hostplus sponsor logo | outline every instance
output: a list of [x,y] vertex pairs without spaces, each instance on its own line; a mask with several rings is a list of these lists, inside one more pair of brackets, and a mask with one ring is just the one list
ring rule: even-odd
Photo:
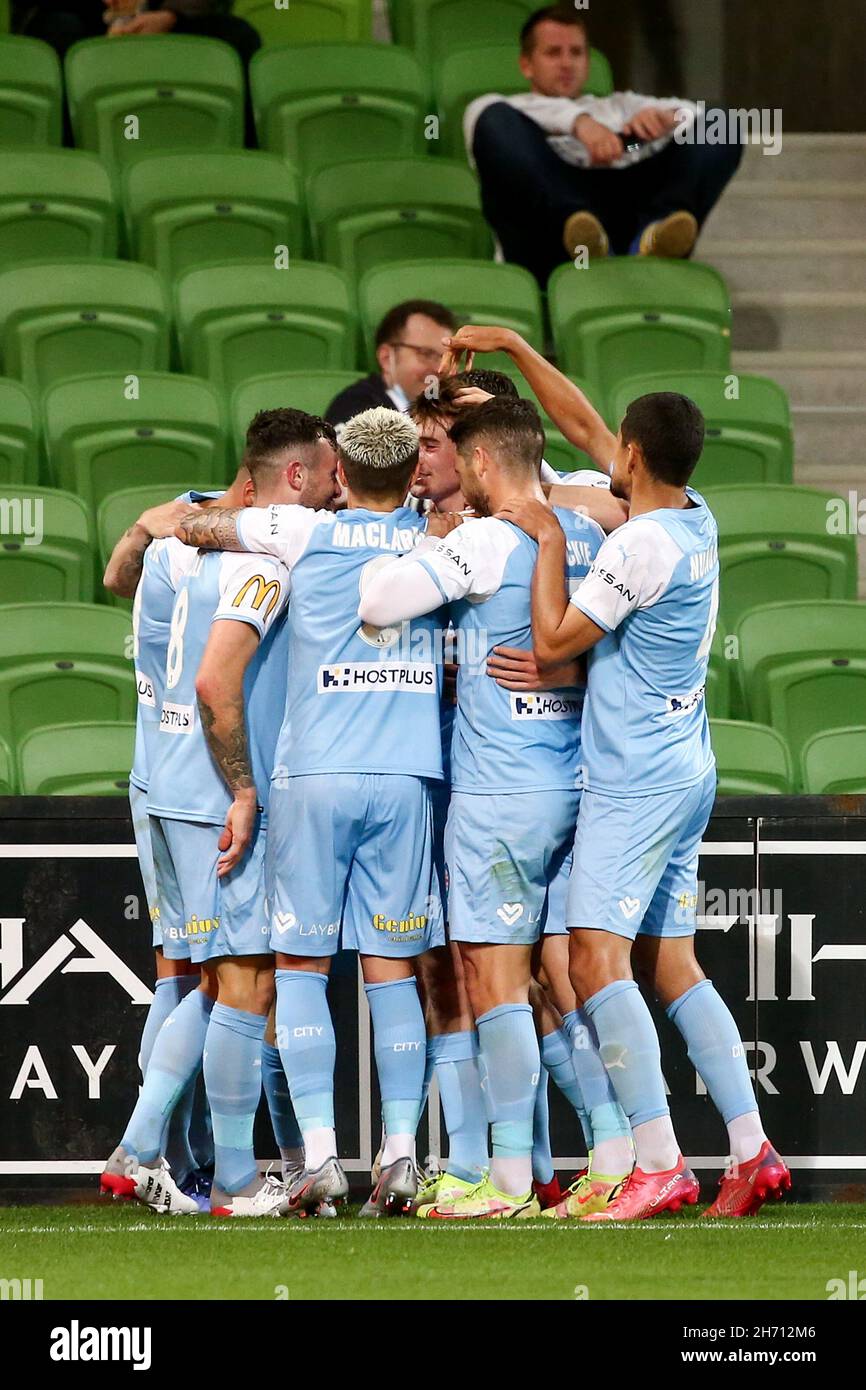
[[562,695],[557,693],[520,695],[512,692],[510,698],[511,720],[534,720],[563,721],[579,719],[583,702],[579,697]]
[[340,664],[321,666],[318,672],[317,690],[321,694],[364,693],[398,693],[435,695],[438,688],[435,665],[425,662],[350,662]]

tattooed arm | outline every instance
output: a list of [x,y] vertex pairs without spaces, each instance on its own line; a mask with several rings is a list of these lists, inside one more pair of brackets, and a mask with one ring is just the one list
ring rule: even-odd
[[243,684],[245,672],[258,647],[259,635],[255,628],[242,621],[220,621],[213,624],[196,680],[197,699],[203,729],[211,754],[233,796],[219,848],[223,852],[218,864],[218,877],[224,877],[237,865],[250,843],[258,811],[258,798],[253,776],[247,735]]
[[172,535],[181,519],[198,515],[199,509],[186,502],[172,501],[145,511],[117,542],[105,570],[103,581],[105,587],[118,596],[128,598],[134,597],[141,575],[145,554],[153,539],[159,539]]
[[214,507],[201,511],[188,510],[179,520],[174,534],[187,544],[198,548],[214,550],[242,551],[244,547],[239,539],[237,527],[237,520],[244,508],[227,509]]

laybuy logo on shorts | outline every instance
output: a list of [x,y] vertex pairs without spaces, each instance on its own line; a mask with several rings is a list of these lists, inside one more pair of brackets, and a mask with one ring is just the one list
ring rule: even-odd
[[511,720],[537,720],[562,721],[580,718],[582,703],[578,697],[566,696],[553,693],[549,694],[529,694],[525,695],[510,693]]
[[354,693],[377,693],[436,694],[437,688],[436,669],[434,663],[420,662],[352,662],[319,667],[317,689],[319,694]]
[[497,910],[497,915],[507,927],[513,927],[524,913],[524,904],[520,902],[514,902],[510,903],[504,903]]

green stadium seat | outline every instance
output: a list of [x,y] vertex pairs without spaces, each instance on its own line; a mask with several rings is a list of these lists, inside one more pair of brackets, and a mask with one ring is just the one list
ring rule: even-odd
[[250,84],[260,147],[292,160],[305,175],[351,156],[368,157],[418,155],[428,152],[424,121],[429,110],[425,77],[413,53],[385,44],[337,44],[300,47],[285,45],[261,49],[250,64]]
[[731,308],[723,278],[711,267],[692,262],[634,257],[611,258],[579,270],[569,263],[555,269],[548,286],[550,313],[559,366],[565,372],[594,379],[608,394],[621,379],[637,374],[649,361],[665,372],[699,368],[723,370],[729,366]]
[[169,340],[166,294],[158,273],[150,267],[121,261],[28,261],[0,271],[0,347],[6,374],[19,377],[35,396],[59,378],[81,373],[114,370],[121,385],[128,374],[168,367]]
[[[537,282],[529,272],[519,266],[461,259],[401,261],[374,266],[362,278],[358,287],[358,303],[370,367],[375,367],[375,333],[379,323],[388,311],[404,300],[423,298],[444,303],[465,323],[499,324],[515,329],[537,350],[543,350],[543,327],[541,299]],[[485,354],[479,365],[500,370],[514,365],[505,354]]]
[[[186,486],[176,489],[161,484],[145,484],[113,491],[103,498],[97,510],[97,551],[100,565],[103,571],[117,542],[127,529],[133,525],[144,511],[172,500],[176,496],[190,489]],[[226,486],[223,481],[199,487],[202,492],[218,492]],[[112,601],[121,604],[128,602],[111,596]]]
[[265,152],[224,150],[217,153],[171,153],[144,157],[128,167],[124,177],[124,203],[127,231],[133,256],[154,266],[170,280],[185,269],[209,262],[258,259],[273,266],[276,246],[286,246],[290,256],[303,251],[303,229],[300,185],[297,174],[283,161]]
[[134,720],[136,712],[136,686],[131,657],[132,644],[130,615],[103,605],[25,603],[0,607],[0,726],[13,747],[32,729],[69,720]]
[[800,599],[855,599],[857,595],[857,537],[849,535],[832,535],[827,532],[828,505],[833,495],[806,488],[752,485],[709,489],[703,494],[718,523],[721,573],[721,603],[726,623],[732,628],[746,610],[759,604]]
[[17,785],[13,758],[8,744],[0,737],[0,796],[12,795],[16,793]]
[[39,474],[38,449],[39,428],[38,417],[29,393],[20,383],[9,378],[0,378],[0,485],[12,484],[37,483]]
[[34,729],[21,740],[18,749],[19,783],[23,795],[64,795],[68,796],[127,795],[129,770],[132,764],[135,735],[135,722],[105,722],[88,721],[55,724]]
[[716,629],[710,652],[705,693],[705,701],[708,714],[711,719],[728,719],[735,711],[735,702],[730,670],[731,662],[727,659],[725,649],[725,634],[720,626]]
[[[533,402],[539,410],[545,430],[545,461],[558,472],[572,472],[579,469],[596,468],[589,456],[569,442],[550,419],[541,403],[520,372],[515,369],[511,360],[507,359],[505,364],[498,368],[512,379],[520,396]],[[591,400],[598,393],[592,384],[577,378],[570,378]],[[485,355],[476,361],[485,367],[496,354]]]
[[437,69],[449,53],[457,50],[511,40],[512,54],[516,57],[519,32],[529,15],[540,6],[534,0],[471,0],[471,4],[464,0],[390,0],[391,26],[394,41],[413,49],[427,69]]
[[115,256],[117,249],[117,217],[109,174],[97,157],[84,151],[60,149],[18,149],[5,151],[0,162],[0,263],[34,257]]
[[227,44],[207,37],[173,35],[134,35],[106,44],[103,38],[88,39],[71,46],[65,60],[66,89],[76,146],[98,152],[107,163],[116,165],[154,150],[186,147],[200,151],[213,147],[242,146],[244,133],[244,75],[238,54]]
[[[529,84],[520,71],[518,60],[517,29],[510,43],[478,45],[449,52],[441,61],[434,74],[436,101],[440,118],[440,140],[434,147],[436,151],[455,158],[465,158],[463,118],[466,107],[478,97],[491,93],[507,96],[530,91]],[[589,75],[583,95],[606,96],[614,90],[610,64],[601,52],[592,48]]]
[[820,732],[812,736],[805,744],[802,752],[803,774],[803,790],[809,794],[866,795],[866,724],[858,726],[844,727]]
[[103,374],[60,381],[45,393],[43,405],[47,450],[52,472],[59,485],[77,493],[94,512],[109,494],[134,483],[161,487],[164,501],[180,492],[225,477],[227,465],[221,398],[209,382],[167,373],[141,373],[138,378],[137,399],[127,399],[120,376]]
[[[789,402],[786,393],[777,383],[762,377],[712,371],[654,373],[621,380],[612,393],[609,416],[612,427],[618,429],[629,403],[642,395],[660,391],[673,391],[689,396],[702,409],[706,422],[706,432],[703,454],[694,475],[694,485],[700,490],[727,484],[788,483],[793,482],[793,437]],[[735,382],[737,399],[727,398]]]
[[743,796],[790,793],[794,791],[790,753],[783,737],[771,727],[760,724],[722,719],[710,721],[711,739],[717,763],[718,781],[718,794]]
[[360,378],[357,370],[339,372],[323,371],[301,371],[265,374],[246,381],[233,392],[231,404],[231,430],[239,459],[247,428],[254,415],[261,411],[287,406],[321,416],[336,395]]
[[793,756],[799,781],[802,774],[802,750],[810,737],[820,731],[866,723],[866,603],[826,600],[767,604],[750,609],[738,623],[739,658],[738,669],[749,718],[771,725],[785,737]]
[[346,274],[334,266],[292,261],[289,271],[255,263],[238,263],[188,270],[179,277],[175,287],[176,319],[184,369],[208,378],[228,395],[239,382],[277,370],[322,369],[349,369],[355,365],[357,328],[352,292]]
[[81,499],[71,493],[48,488],[3,486],[0,502],[0,604],[26,602],[91,602],[94,591],[93,535],[88,511]]
[[350,161],[319,170],[308,183],[308,206],[317,256],[343,267],[356,278],[369,268],[410,258],[475,257],[488,260],[492,255],[491,234],[482,216],[476,179],[464,164],[444,160],[386,158]]
[[282,0],[278,6],[275,0],[235,0],[232,13],[256,27],[265,46],[283,43],[328,43],[344,41],[369,41],[372,35],[372,0]]
[[4,146],[29,146],[60,145],[62,136],[62,76],[60,62],[53,48],[40,40],[24,36],[4,34],[0,39],[0,143]]

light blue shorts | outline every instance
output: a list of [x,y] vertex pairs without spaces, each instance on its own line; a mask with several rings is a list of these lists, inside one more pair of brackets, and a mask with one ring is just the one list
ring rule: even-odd
[[601,929],[633,940],[637,934],[677,937],[695,934],[699,848],[715,801],[716,775],[714,768],[703,780],[685,789],[642,796],[622,797],[584,790],[575,838],[574,865],[569,888],[566,920],[569,929]]
[[271,784],[266,878],[272,950],[302,958],[334,955],[341,948],[379,957],[413,957],[444,942],[441,901],[434,863],[430,789],[426,780],[400,774],[339,773],[282,778]]
[[221,853],[218,845],[223,826],[150,816],[151,835],[162,926],[163,950],[166,958],[189,958],[197,964],[224,957],[270,954],[265,901],[264,865],[266,834],[260,824],[243,859],[231,874],[219,880],[216,866]]
[[159,948],[163,945],[151,840],[150,823],[146,808],[147,802],[147,793],[130,782],[129,789],[130,809],[140,871],[144,887],[146,905],[151,926],[152,944],[154,948]]
[[580,792],[563,789],[538,792],[518,792],[499,795],[452,792],[445,837],[449,934],[452,940],[496,944],[533,945],[546,930],[551,886],[559,879],[571,850]]

